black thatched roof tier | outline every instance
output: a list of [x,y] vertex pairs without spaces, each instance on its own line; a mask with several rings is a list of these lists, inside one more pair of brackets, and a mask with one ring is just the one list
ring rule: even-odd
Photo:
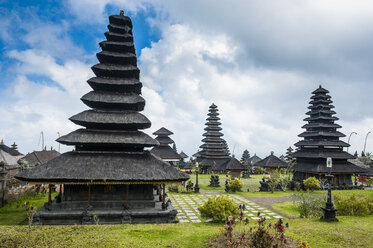
[[135,54],[131,53],[120,53],[109,51],[103,51],[96,54],[97,57],[101,64],[102,63],[107,63],[124,64],[128,64],[132,65],[137,66],[137,58]]
[[224,135],[220,132],[216,131],[209,131],[205,133],[204,132],[203,136],[208,137],[220,137]]
[[176,152],[169,146],[157,146],[152,149],[151,152],[152,153],[157,156],[161,158],[166,161],[170,161],[172,160],[177,161],[181,159],[181,156]]
[[223,141],[223,139],[219,137],[207,137],[203,139],[202,138],[202,142],[209,143],[222,143]]
[[167,129],[163,127],[153,133],[153,135],[164,135],[166,136],[174,134],[174,133]]
[[189,163],[187,163],[182,160],[181,159],[178,163],[178,166],[180,170],[192,170],[192,165]]
[[120,92],[127,93],[127,92],[131,93],[141,94],[142,83],[137,79],[131,78],[127,79],[115,78],[107,78],[93,77],[87,81],[90,86],[96,91],[107,91]]
[[322,149],[324,150],[316,149],[301,149],[303,150],[294,151],[296,152],[292,153],[292,157],[312,158],[325,158],[331,157],[337,159],[352,159],[355,157],[354,156],[346,152],[336,149]]
[[273,154],[273,151],[269,156],[255,163],[254,166],[257,166],[265,168],[275,168],[273,169],[280,168],[287,168],[288,166],[288,164]]
[[330,156],[333,160],[333,171],[336,173],[354,173],[359,170],[356,166],[348,162],[347,159],[353,158],[353,156],[343,151],[343,147],[349,147],[349,144],[338,139],[346,136],[342,133],[336,130],[342,127],[334,122],[339,119],[333,115],[337,113],[331,109],[335,108],[332,104],[331,96],[328,95],[329,91],[321,87],[321,86],[312,93],[309,109],[312,110],[305,113],[309,116],[303,120],[309,122],[301,128],[307,129],[306,131],[297,136],[305,138],[294,145],[298,148],[292,155],[297,162],[293,169],[298,172],[313,173],[326,173],[326,159]]
[[298,147],[303,146],[325,146],[342,147],[349,147],[350,145],[343,141],[339,141],[329,140],[330,141],[322,140],[302,140],[304,141],[300,141],[294,144]]
[[254,153],[254,157],[253,155],[249,160],[249,162],[252,166],[253,165],[259,161],[262,160],[262,159],[255,154]]
[[133,130],[150,128],[151,124],[150,120],[142,114],[138,112],[134,111],[107,111],[94,109],[92,110],[87,110],[73,116],[69,119],[76,124],[89,128],[96,129],[96,128],[103,129],[111,129],[115,130],[126,129],[131,129]]
[[213,121],[215,122],[206,122],[205,125],[208,126],[217,126],[221,125],[221,122]]
[[174,142],[170,137],[166,136],[158,136],[154,139],[156,140],[162,145],[168,145],[174,143]]
[[115,33],[108,31],[109,32],[105,32],[104,34],[108,41],[112,41],[129,42],[133,42],[133,36],[130,34],[121,34]]
[[311,128],[315,129],[324,128],[337,128],[335,129],[341,128],[341,126],[337,124],[333,123],[309,123],[302,126],[303,129],[307,129]]
[[208,126],[205,128],[203,129],[206,131],[220,131],[223,129],[221,127],[217,126],[210,126],[212,125]]
[[65,153],[60,156],[55,158],[44,164],[28,170],[24,170],[15,177],[18,179],[33,182],[124,182],[146,182],[169,181],[184,181],[190,178],[188,175],[177,170],[167,163],[156,157],[149,152],[146,151],[142,153],[121,153],[103,152],[99,153],[95,152],[71,152]]
[[[102,50],[106,52],[120,52],[121,54],[126,53],[130,53],[134,54],[135,52],[135,48],[133,42],[127,42],[109,41],[103,41],[99,43],[99,44]],[[104,63],[108,63],[110,61],[104,61]]]
[[244,165],[234,157],[231,157],[227,163],[226,168],[226,170],[233,171],[245,171],[247,170],[247,166]]
[[100,77],[119,78],[132,78],[139,79],[139,75],[140,73],[139,69],[135,66],[131,65],[121,65],[101,64],[97,64],[91,67],[96,76]]
[[300,137],[344,137],[347,136],[342,133],[337,131],[331,132],[323,131],[319,130],[321,131],[307,131],[302,133],[297,136]]
[[145,105],[145,101],[142,97],[137,94],[133,93],[125,93],[109,92],[91,91],[82,97],[81,100],[88,106],[92,108],[100,108],[118,110],[125,110],[142,111]]
[[205,149],[223,149],[226,147],[222,144],[218,143],[206,143],[202,145],[201,144],[200,148]]
[[160,144],[155,140],[146,134],[142,132],[138,131],[130,131],[108,130],[79,129],[57,139],[61,144],[81,146],[82,145],[98,144],[105,145],[123,146],[150,147],[155,146]]

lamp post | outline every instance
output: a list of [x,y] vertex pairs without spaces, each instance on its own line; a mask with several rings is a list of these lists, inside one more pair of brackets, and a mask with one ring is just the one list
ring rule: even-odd
[[[357,135],[357,133],[355,132],[351,132],[349,136],[348,141],[347,143],[350,144],[350,139],[352,135],[353,134]],[[349,149],[349,148],[348,146],[347,149],[347,153]]]
[[335,176],[331,175],[332,167],[332,158],[329,157],[328,156],[326,164],[328,173],[324,176],[328,178],[329,185],[328,186],[328,192],[326,206],[322,208],[324,215],[320,218],[323,220],[329,222],[334,222],[339,220],[336,217],[335,218],[337,209],[334,208],[332,200],[331,189],[331,179]]
[[371,132],[372,131],[369,131],[366,136],[365,139],[363,152],[365,156],[365,154],[366,144],[368,136]]
[[196,166],[196,183],[194,188],[194,192],[197,193],[199,193],[200,187],[199,189],[198,180],[198,176],[199,164],[197,161]]

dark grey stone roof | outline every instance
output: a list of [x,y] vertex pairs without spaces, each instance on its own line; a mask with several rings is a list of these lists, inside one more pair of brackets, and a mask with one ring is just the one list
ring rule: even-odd
[[133,93],[125,93],[109,92],[91,91],[82,97],[81,100],[88,106],[92,108],[101,108],[117,110],[125,110],[142,111],[145,105],[145,101],[142,97],[137,94]]
[[255,154],[254,153],[254,157],[253,155],[249,160],[249,162],[252,166],[253,165],[257,162],[261,160],[263,160]]
[[152,182],[161,181],[184,181],[190,178],[188,175],[177,170],[167,163],[156,157],[146,150],[144,153],[131,153],[95,152],[69,152],[57,157],[42,165],[23,171],[15,177],[21,180],[40,182],[98,182],[102,181],[135,182],[148,181]]

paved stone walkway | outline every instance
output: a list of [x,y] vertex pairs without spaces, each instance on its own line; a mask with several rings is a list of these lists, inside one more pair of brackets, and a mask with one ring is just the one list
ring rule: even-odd
[[[198,207],[203,205],[208,199],[208,196],[203,194],[196,195],[180,194],[169,194],[170,199],[171,197],[173,207],[178,210],[177,218],[180,223],[186,223],[193,222],[193,223],[208,222],[212,219],[204,219],[200,216],[200,212],[198,211]],[[268,219],[277,219],[282,217],[277,214],[250,201],[242,197],[235,195],[228,195],[228,197],[238,204],[246,204],[246,211],[244,211],[244,216],[254,220],[260,218],[256,215],[259,212]],[[213,195],[218,195],[217,193]]]

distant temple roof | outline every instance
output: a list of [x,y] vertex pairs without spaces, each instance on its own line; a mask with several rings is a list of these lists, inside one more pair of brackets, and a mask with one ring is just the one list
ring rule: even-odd
[[181,159],[181,156],[172,148],[168,145],[174,143],[174,141],[168,136],[173,134],[173,132],[172,132],[167,129],[163,127],[161,128],[152,134],[158,136],[155,138],[160,144],[160,145],[151,149],[151,152],[155,155],[161,158],[166,161],[177,161]]
[[28,153],[25,157],[21,158],[26,161],[30,166],[34,166],[43,164],[56,157],[62,154],[54,150],[44,150],[42,151],[34,151],[30,153]]
[[186,159],[184,158],[188,158],[188,154],[187,156],[182,150],[179,154],[181,158]]
[[265,168],[287,168],[288,166],[288,164],[287,163],[276,156],[275,156],[273,152],[271,152],[271,154],[265,158],[255,163],[254,165],[257,166]]
[[153,135],[158,135],[156,136],[161,135],[166,135],[166,136],[174,134],[174,133],[167,129],[163,127],[161,128],[155,132],[154,131]]
[[21,156],[24,155],[17,150],[13,148],[9,147],[6,145],[5,145],[3,140],[1,140],[0,145],[0,150],[2,150],[13,156]]
[[3,150],[0,150],[0,163],[2,163],[6,165],[18,165],[18,159]]

